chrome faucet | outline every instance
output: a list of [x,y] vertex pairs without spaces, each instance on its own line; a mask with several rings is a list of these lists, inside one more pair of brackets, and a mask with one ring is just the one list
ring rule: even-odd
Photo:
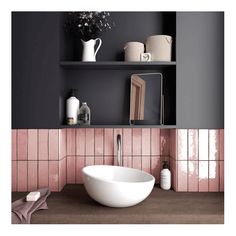
[[119,133],[117,136],[117,160],[118,166],[123,166],[123,162],[121,154],[121,136]]

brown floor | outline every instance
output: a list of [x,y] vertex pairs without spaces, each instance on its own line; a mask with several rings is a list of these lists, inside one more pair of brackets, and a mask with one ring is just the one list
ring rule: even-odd
[[[196,223],[224,224],[224,193],[178,193],[171,190],[167,191],[161,190],[159,187],[155,186],[149,197],[141,203],[135,206],[127,208],[111,208],[100,205],[88,196],[83,185],[67,185],[62,192],[56,193],[51,193],[47,201],[49,209],[36,212],[32,215],[32,223],[39,224],[138,224],[170,224],[183,223],[187,224]],[[12,201],[16,200],[26,195],[26,193],[12,193]]]

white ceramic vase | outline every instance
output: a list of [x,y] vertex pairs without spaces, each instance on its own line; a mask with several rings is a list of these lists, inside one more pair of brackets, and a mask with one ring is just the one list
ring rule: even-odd
[[[89,41],[85,41],[81,40],[83,47],[82,61],[88,61],[95,62],[96,60],[96,55],[98,51],[102,44],[102,40],[99,38],[95,38],[97,39],[90,39]],[[98,40],[99,43],[97,47],[95,51],[95,46]]]

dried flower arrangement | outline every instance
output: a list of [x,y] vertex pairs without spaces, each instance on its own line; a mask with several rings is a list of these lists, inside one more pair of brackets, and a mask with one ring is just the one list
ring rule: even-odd
[[110,30],[114,25],[114,23],[111,19],[110,14],[109,12],[71,12],[67,14],[66,24],[65,25],[66,27],[70,32],[80,36],[80,38],[84,40],[85,41],[96,38],[100,33],[108,29]]

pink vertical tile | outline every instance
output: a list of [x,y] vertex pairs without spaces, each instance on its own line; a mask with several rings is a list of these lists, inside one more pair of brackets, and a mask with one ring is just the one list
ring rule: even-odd
[[199,129],[199,145],[198,143],[199,147],[199,160],[208,160],[208,130],[206,129]]
[[188,145],[187,144],[187,129],[178,129],[177,132],[177,153],[178,157],[177,155],[178,160],[187,160]]
[[59,191],[61,191],[64,187],[66,183],[66,158],[64,158],[60,160],[59,163]]
[[213,160],[214,161],[219,160],[219,148],[220,150],[219,141],[219,130],[211,130],[213,129],[209,130],[209,160]]
[[114,149],[113,147],[114,151],[114,165],[118,165],[117,152],[117,136],[120,135],[121,135],[121,158],[122,156],[122,148],[123,150],[122,143],[123,136],[122,131],[122,129],[115,128],[113,131]]
[[38,159],[37,155],[38,157],[38,130],[36,129],[28,129],[28,160],[36,160]]
[[127,128],[123,129],[123,140],[122,144],[123,148],[123,155],[128,156],[132,155],[132,129],[130,128]]
[[199,172],[198,167],[198,161],[188,161],[188,192],[198,192],[198,170]]
[[170,164],[171,180],[171,185],[174,190],[177,191],[177,166],[176,162],[178,161],[174,160],[176,159],[170,158]]
[[220,172],[219,174],[220,170],[219,161],[209,161],[209,192],[217,192],[219,191],[220,183],[219,184],[220,176]]
[[76,130],[76,155],[79,155],[84,156],[85,154],[85,142],[86,144],[85,135],[86,131],[85,130],[87,129],[83,128],[79,128],[77,129]]
[[27,160],[27,129],[18,129],[17,134],[17,159],[20,160]]
[[38,159],[41,160],[48,160],[48,129],[42,129],[38,130]]
[[75,155],[76,152],[74,151],[76,151],[75,140],[76,129],[72,128],[68,128],[67,131],[67,155]]
[[161,129],[160,132],[160,149],[161,155],[169,155],[169,148],[170,150],[169,140],[170,134],[169,129]]
[[142,169],[142,161],[141,156],[133,156],[133,166],[131,166],[135,169],[143,170]]
[[219,158],[220,160],[224,160],[224,129],[220,129],[220,141],[219,139],[220,145],[219,143],[220,147],[220,154]]
[[142,165],[142,170],[148,173],[151,173],[151,161],[150,156],[144,155],[146,156],[142,156],[142,163],[141,161]]
[[159,183],[160,179],[159,179],[161,167],[161,161],[160,156],[151,156],[151,173],[155,178],[155,182],[158,183]]
[[123,156],[123,166],[126,167],[132,168],[132,156]]
[[28,161],[28,191],[33,191],[37,190],[38,186],[38,162],[36,161]]
[[76,159],[76,183],[81,184],[83,183],[82,172],[82,170],[85,165],[85,157],[83,156],[77,156]]
[[160,155],[160,129],[156,128],[151,128],[151,155]]
[[187,187],[188,176],[187,161],[177,161],[178,176],[177,181],[178,190],[176,191],[181,192],[187,192],[188,186]]
[[103,156],[95,156],[94,164],[97,165],[103,165]]
[[95,157],[96,155],[100,156],[103,155],[103,130],[102,128],[96,128],[95,131]]
[[12,160],[17,160],[17,130],[13,129],[12,130],[11,134],[12,140]]
[[86,156],[85,159],[85,165],[87,166],[94,165],[95,160],[94,156]]
[[87,155],[90,156],[88,155],[93,156],[94,154],[94,129],[92,128],[87,128],[86,131],[86,155]]
[[194,160],[197,161],[198,159],[198,130],[196,129],[189,129],[188,132],[188,159],[194,161]]
[[76,176],[75,171],[76,173],[76,165],[75,160],[76,162],[75,156],[67,156],[67,165],[66,163],[67,167],[67,183],[72,184],[76,183],[75,182]]
[[50,129],[49,132],[49,160],[58,160],[59,158],[59,133],[58,129]]
[[59,129],[59,158],[60,160],[65,157],[67,152],[66,151],[66,129]]
[[176,160],[177,159],[176,146],[177,143],[176,138],[176,129],[171,129],[170,132],[170,156]]
[[109,128],[105,128],[104,130],[104,134],[105,146],[104,144],[105,150],[104,149],[105,155],[113,155],[114,151],[113,133],[113,129]]
[[[117,136],[120,135],[121,135],[121,152],[122,150],[122,144],[123,138],[122,129],[120,128],[115,128],[113,131],[113,135],[114,145],[114,149],[113,147],[114,151],[114,155],[117,155]],[[121,153],[122,155],[122,152]]]
[[26,192],[27,190],[27,161],[18,161],[17,166],[17,191],[22,192]]
[[17,161],[12,161],[12,191],[17,191]]
[[38,161],[38,187],[40,188],[44,187],[48,187],[49,183],[48,182],[48,170],[49,166],[48,165],[48,161]]
[[220,192],[224,192],[224,161],[221,161],[219,162],[220,166]]
[[51,191],[55,191],[55,192],[59,191],[59,161],[49,161],[49,186]]
[[133,134],[132,132],[133,140],[133,155],[139,155],[137,156],[141,155],[141,145],[142,133],[141,128],[133,128],[132,130]]
[[199,161],[199,192],[208,192],[208,161]]
[[114,156],[111,155],[107,156],[109,155],[105,156],[104,157],[104,164],[107,165],[113,165],[114,163]]
[[142,155],[148,155],[148,157],[151,153],[151,149],[150,136],[150,128],[142,128]]

